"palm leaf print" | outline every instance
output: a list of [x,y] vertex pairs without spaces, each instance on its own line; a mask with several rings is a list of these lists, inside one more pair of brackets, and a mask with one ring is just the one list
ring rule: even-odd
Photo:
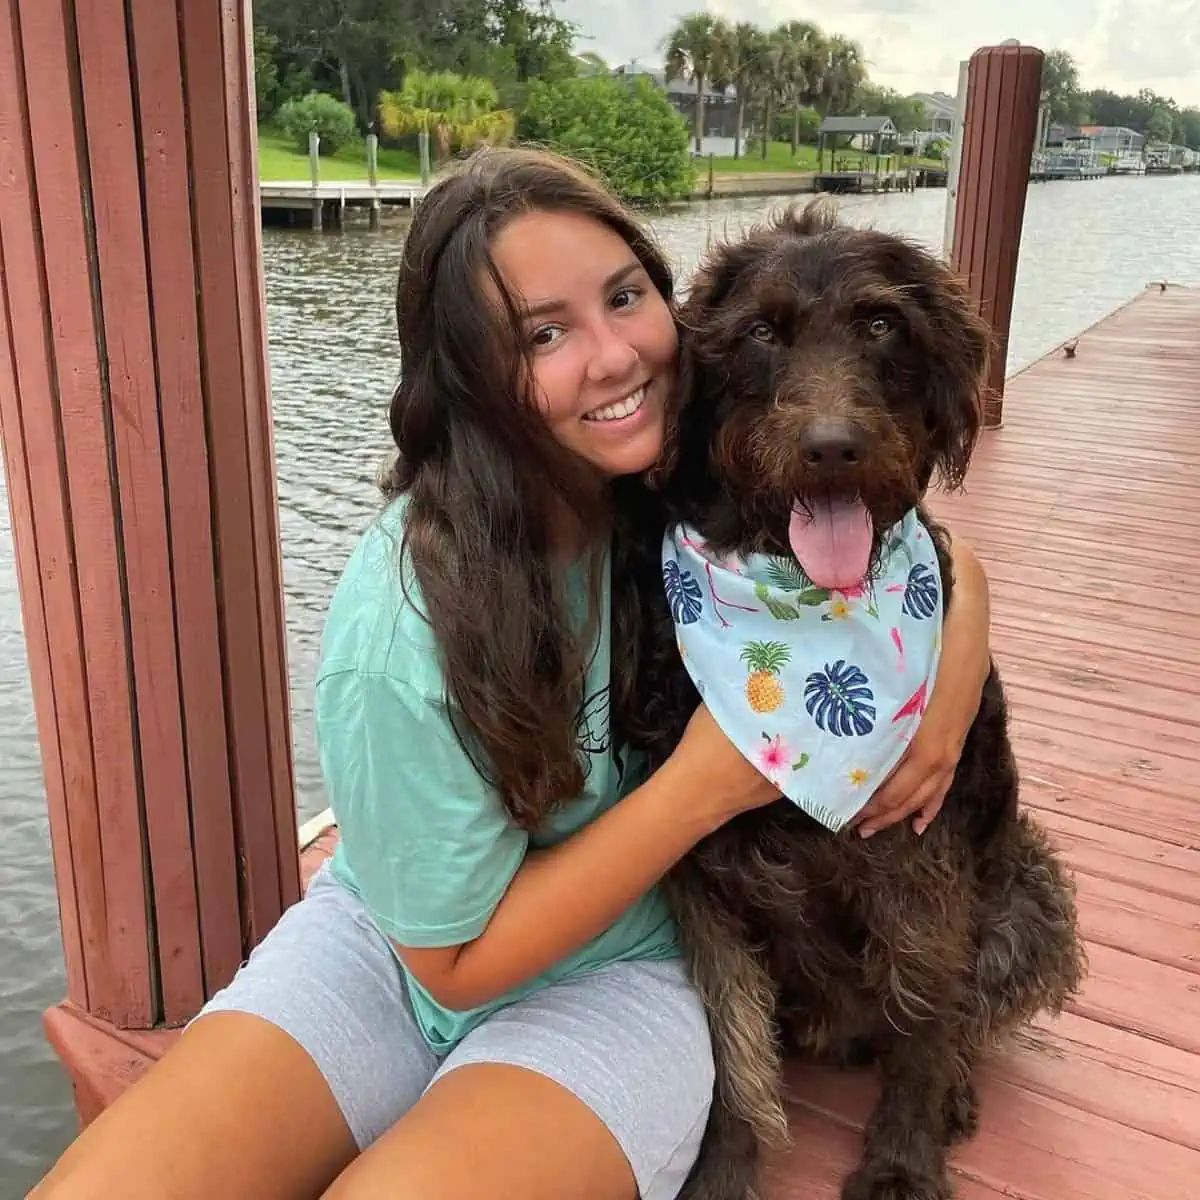
[[864,736],[873,730],[876,714],[873,693],[869,680],[861,668],[839,660],[832,665],[827,663],[824,671],[814,672],[807,677],[805,689],[805,708],[820,729],[835,736]]
[[674,621],[678,624],[690,624],[698,621],[703,610],[702,591],[698,582],[689,571],[682,570],[676,560],[670,559],[663,565],[663,575],[665,592]]
[[766,576],[773,585],[784,591],[802,591],[812,587],[812,583],[796,560],[773,556],[769,559],[765,569]]
[[926,563],[916,563],[910,570],[905,588],[902,609],[908,615],[919,620],[928,619],[935,613],[939,599],[939,587],[937,578]]

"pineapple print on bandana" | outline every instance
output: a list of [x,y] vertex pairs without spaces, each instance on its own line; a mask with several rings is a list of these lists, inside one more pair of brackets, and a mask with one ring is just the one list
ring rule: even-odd
[[711,552],[696,532],[682,525],[667,531],[662,548],[663,583],[683,663],[714,719],[746,757],[814,820],[836,832],[848,824],[899,760],[918,725],[934,681],[941,648],[942,593],[935,547],[914,509],[882,536],[877,572],[854,588],[838,591],[816,587],[792,557],[751,555],[744,558]]
[[779,678],[779,671],[790,660],[790,650],[787,644],[779,641],[763,642],[752,641],[745,644],[741,652],[741,658],[746,664],[750,672],[745,684],[746,699],[753,711],[760,714],[773,713],[782,706],[786,698],[784,689]]

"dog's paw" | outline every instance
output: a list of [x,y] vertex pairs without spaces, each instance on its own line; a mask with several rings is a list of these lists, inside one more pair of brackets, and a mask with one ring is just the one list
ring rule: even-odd
[[979,1121],[979,1104],[977,1094],[973,1084],[969,1081],[963,1084],[952,1087],[947,1094],[945,1104],[946,1144],[951,1145],[974,1138],[978,1131]]
[[952,1200],[953,1189],[945,1173],[935,1174],[909,1167],[901,1163],[890,1162],[881,1164],[865,1164],[848,1177],[842,1189],[842,1200]]

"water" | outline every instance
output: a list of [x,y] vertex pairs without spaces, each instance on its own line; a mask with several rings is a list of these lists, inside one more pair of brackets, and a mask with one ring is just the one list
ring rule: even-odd
[[[268,229],[264,245],[300,818],[324,808],[312,736],[311,688],[324,607],[355,534],[378,504],[373,480],[388,451],[386,408],[397,370],[392,317],[394,277],[401,232],[350,232],[323,236]],[[39,752],[30,697],[6,498],[0,505],[0,884],[0,1197],[19,1196],[70,1139],[75,1127],[69,1087],[41,1033],[40,1013],[65,993]],[[1069,338],[1156,279],[1200,285],[1200,176],[1038,185],[1030,190],[1008,365],[1013,371]],[[747,199],[695,205],[656,220],[657,234],[683,278],[690,273],[709,241],[736,232],[780,202]],[[908,195],[845,199],[841,208],[849,220],[912,235],[940,250],[946,193],[927,191]]]

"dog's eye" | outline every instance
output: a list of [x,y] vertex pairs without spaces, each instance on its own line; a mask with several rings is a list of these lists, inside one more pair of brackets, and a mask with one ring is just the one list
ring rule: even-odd
[[876,315],[868,321],[867,328],[871,336],[878,339],[882,339],[892,332],[894,327],[892,321],[887,317],[880,315]]
[[750,327],[749,331],[749,335],[752,339],[765,344],[773,344],[776,340],[774,331],[768,323],[764,321],[759,321]]

